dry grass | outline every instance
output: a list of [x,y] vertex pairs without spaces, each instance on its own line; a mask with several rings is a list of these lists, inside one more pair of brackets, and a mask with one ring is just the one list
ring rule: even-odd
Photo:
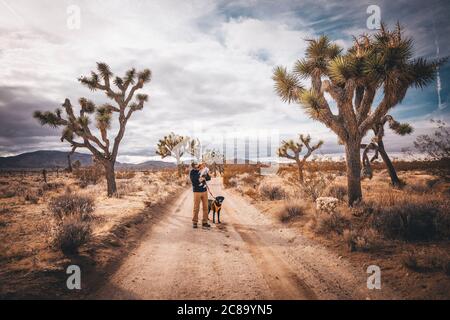
[[305,205],[297,201],[295,202],[288,202],[284,204],[282,208],[278,211],[277,216],[277,217],[281,222],[285,223],[290,221],[305,214]]
[[119,171],[117,172],[116,173],[116,179],[133,179],[136,175],[137,174],[133,171]]
[[444,251],[440,249],[434,249],[430,250],[412,250],[408,251],[402,255],[402,262],[403,266],[411,270],[418,272],[442,272],[447,275],[450,275],[449,273],[450,257],[449,253]]
[[[172,170],[137,172],[134,178],[121,180],[132,184],[125,192],[132,192],[122,198],[106,198],[106,182],[102,175],[96,184],[89,183],[81,188],[80,181],[87,171],[81,176],[77,173],[56,172],[48,171],[48,184],[43,184],[41,172],[8,173],[0,172],[0,269],[2,273],[2,280],[0,284],[0,297],[5,297],[53,295],[56,291],[53,275],[65,275],[63,268],[67,265],[67,254],[72,259],[78,251],[77,256],[92,259],[98,266],[102,266],[118,252],[117,248],[105,242],[113,236],[114,230],[119,230],[129,221],[140,221],[150,213],[145,203],[151,203],[151,206],[163,203],[180,188],[181,183]],[[87,213],[92,219],[81,218],[73,211]],[[101,250],[92,255],[90,250],[101,243]],[[67,196],[65,186],[71,187],[70,196]],[[41,272],[48,275],[45,277],[37,277]],[[85,196],[92,197],[92,202]],[[95,204],[94,210],[89,209]],[[143,192],[136,192],[137,188]],[[40,199],[34,200],[37,195]]]
[[287,195],[285,191],[281,185],[278,185],[270,183],[263,183],[259,185],[258,191],[260,195],[263,200],[272,200],[270,201],[276,200],[280,200],[284,199],[288,196]]
[[78,168],[73,171],[73,175],[79,180],[79,185],[81,188],[85,188],[89,185],[95,185],[97,184],[104,179],[105,175],[103,166],[96,164],[98,165],[94,165],[81,168]]
[[351,228],[351,222],[349,218],[338,212],[331,214],[324,214],[324,213],[316,215],[314,219],[312,224],[314,231],[318,234],[325,235],[329,235],[333,234],[342,235],[345,230]]
[[68,216],[78,215],[82,221],[88,220],[92,220],[92,214],[95,208],[94,203],[94,199],[89,196],[73,193],[66,189],[66,193],[55,197],[50,200],[49,204],[49,208],[52,212],[58,219],[62,221]]

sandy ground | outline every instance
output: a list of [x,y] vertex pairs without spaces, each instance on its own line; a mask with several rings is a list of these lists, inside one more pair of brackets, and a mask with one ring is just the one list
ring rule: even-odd
[[213,194],[226,196],[222,213],[222,224],[214,224],[210,230],[192,228],[191,220],[192,204],[192,194],[190,190],[185,191],[161,220],[152,227],[142,241],[104,285],[91,297],[98,299],[362,299],[395,298],[389,289],[384,287],[380,290],[367,290],[367,270],[356,270],[343,258],[270,218],[260,212],[246,200],[233,191],[223,189],[219,179],[215,179],[210,184]]

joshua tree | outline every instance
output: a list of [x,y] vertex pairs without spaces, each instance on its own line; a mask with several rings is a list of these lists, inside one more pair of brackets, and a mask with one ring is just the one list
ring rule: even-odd
[[[292,73],[287,72],[286,68],[279,66],[275,68],[273,76],[276,91],[283,101],[299,103],[311,118],[321,122],[333,131],[345,146],[347,174],[348,198],[350,205],[362,198],[360,175],[361,171],[360,146],[362,139],[373,126],[381,121],[387,112],[403,100],[409,87],[413,86],[422,88],[434,80],[436,67],[445,61],[445,59],[431,62],[421,58],[413,59],[412,39],[403,37],[401,28],[398,24],[394,31],[387,30],[383,24],[380,30],[373,36],[364,35],[359,38],[355,38],[353,46],[344,53],[336,44],[331,43],[327,37],[323,36],[315,40],[308,40],[309,44],[304,59],[298,60]],[[325,97],[325,93],[329,94],[336,104],[336,114],[331,108]],[[311,89],[305,89],[300,80],[311,78]],[[372,106],[378,90],[381,99],[377,106]]]
[[[312,154],[312,153],[323,145],[323,141],[320,140],[318,143],[313,146],[310,145],[311,139],[310,135],[305,136],[301,133],[299,136],[299,141],[290,140],[286,141],[282,141],[282,143],[277,152],[278,156],[293,160],[295,161],[298,167],[299,180],[302,184],[304,180],[303,171],[306,161]],[[300,159],[301,154],[303,147],[306,147],[307,151],[302,157],[302,159]]]
[[[115,105],[107,103],[97,107],[92,101],[85,98],[79,98],[80,110],[77,116],[70,100],[66,99],[63,105],[65,116],[59,107],[55,112],[45,111],[47,112],[35,111],[34,116],[43,125],[48,125],[54,127],[64,127],[60,141],[66,140],[72,147],[71,155],[78,148],[86,148],[92,153],[94,158],[104,166],[107,183],[107,193],[109,197],[117,194],[114,168],[120,144],[124,135],[127,123],[135,111],[142,110],[148,99],[146,94],[136,93],[147,83],[151,80],[151,71],[146,69],[139,73],[133,68],[126,72],[124,77],[114,76],[107,64],[103,63],[97,63],[97,72],[92,71],[90,77],[80,77],[79,81],[93,91],[99,90],[103,91],[109,99],[113,101]],[[114,114],[118,114],[118,132],[111,144],[108,134]],[[96,127],[100,134],[100,138],[94,135],[89,126],[91,121],[90,115],[95,114]],[[135,96],[136,100],[132,101]]]
[[[377,159],[378,159],[378,154],[380,154],[388,170],[391,180],[393,186],[399,187],[403,184],[399,178],[393,165],[385,149],[383,139],[385,133],[384,130],[384,126],[387,122],[390,128],[397,134],[404,136],[412,133],[413,129],[408,123],[398,123],[391,115],[385,115],[380,122],[375,124],[372,129],[374,133],[374,136],[372,140],[369,144],[361,144],[361,148],[364,150],[362,160],[363,163],[362,178],[367,177],[372,178],[372,171],[370,163]],[[375,152],[374,156],[369,161],[367,153],[368,154],[369,150],[374,150]]]
[[178,135],[173,132],[158,141],[157,147],[156,154],[160,155],[163,159],[170,156],[175,158],[177,162],[178,176],[181,177],[182,175],[183,165],[181,161],[181,157],[185,154],[186,151],[189,151],[191,141],[189,137]]
[[213,150],[208,150],[203,154],[202,159],[205,162],[210,166],[212,174],[216,177],[217,176],[217,172],[218,170],[221,175],[223,172],[223,156],[218,150],[212,149]]

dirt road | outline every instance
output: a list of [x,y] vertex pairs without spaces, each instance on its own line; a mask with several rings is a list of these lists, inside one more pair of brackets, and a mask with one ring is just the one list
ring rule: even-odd
[[192,202],[192,193],[190,189],[183,193],[169,212],[164,213],[164,218],[151,228],[140,245],[136,248],[111,277],[106,285],[96,292],[94,298],[103,299],[355,299],[380,298],[381,291],[368,290],[366,286],[367,278],[366,270],[355,270],[343,259],[261,213],[244,199],[232,191],[224,190],[218,179],[211,182],[210,186],[214,194],[225,196],[221,225],[213,224],[210,230],[192,228],[191,222]]

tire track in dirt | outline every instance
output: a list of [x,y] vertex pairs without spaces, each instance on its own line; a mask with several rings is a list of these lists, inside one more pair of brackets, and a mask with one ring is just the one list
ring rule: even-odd
[[248,228],[236,221],[237,211],[232,204],[228,204],[224,209],[232,220],[232,225],[236,230],[246,244],[248,249],[259,268],[272,292],[274,299],[315,299],[317,298],[313,291],[306,285],[280,256],[276,254],[266,245],[261,243],[256,234],[256,230]]

